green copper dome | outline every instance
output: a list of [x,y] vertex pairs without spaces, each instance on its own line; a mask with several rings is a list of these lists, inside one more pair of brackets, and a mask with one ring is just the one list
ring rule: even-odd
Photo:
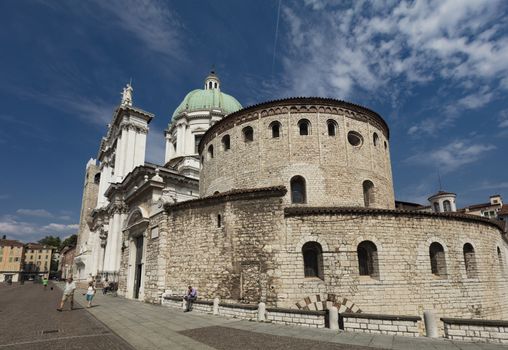
[[177,108],[173,114],[173,119],[182,112],[190,112],[202,110],[220,109],[226,115],[242,109],[242,105],[233,97],[227,94],[223,93],[217,88],[203,90],[199,89],[194,90],[187,94],[185,98]]

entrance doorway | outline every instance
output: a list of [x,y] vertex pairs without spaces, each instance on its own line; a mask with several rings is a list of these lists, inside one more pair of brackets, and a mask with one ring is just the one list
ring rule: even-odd
[[140,236],[136,238],[135,237],[136,252],[135,267],[134,271],[135,275],[134,282],[134,298],[137,299],[139,298],[139,293],[141,286],[142,273],[143,273],[142,269],[143,265],[142,263],[143,253],[143,244],[144,240],[143,235]]

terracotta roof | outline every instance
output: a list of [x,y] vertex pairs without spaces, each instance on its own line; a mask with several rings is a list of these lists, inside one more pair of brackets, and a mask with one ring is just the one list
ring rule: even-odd
[[23,243],[17,240],[1,239],[0,240],[0,246],[19,246],[23,247],[24,245]]
[[508,215],[508,204],[503,204],[503,205],[499,211],[496,213],[499,215]]
[[498,206],[498,204],[491,204],[489,201],[488,203],[484,203],[471,205],[464,208],[463,207],[464,211],[466,209],[473,210],[488,207],[494,206]]

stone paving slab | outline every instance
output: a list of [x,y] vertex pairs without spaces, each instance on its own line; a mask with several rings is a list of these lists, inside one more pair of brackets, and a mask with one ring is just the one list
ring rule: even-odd
[[52,285],[45,290],[41,284],[27,283],[23,285],[15,283],[11,285],[0,284],[0,350],[27,349],[80,349],[113,350],[133,349],[129,344],[115,334],[107,327],[95,318],[81,306],[76,304],[77,308],[71,312],[68,305],[65,312],[57,312],[56,308],[62,296],[61,290],[57,288],[50,289]]
[[[299,349],[300,344],[305,344],[305,349],[393,349],[406,350],[410,349],[435,350],[439,349],[454,350],[494,350],[507,349],[507,346],[481,343],[466,343],[442,339],[418,338],[337,331],[257,322],[214,316],[209,314],[193,313],[183,313],[182,310],[139,302],[109,295],[105,296],[100,294],[96,296],[97,307],[88,310],[137,349],[149,348],[147,343],[155,349],[236,349],[246,350],[255,349]],[[133,336],[141,333],[142,337]]]

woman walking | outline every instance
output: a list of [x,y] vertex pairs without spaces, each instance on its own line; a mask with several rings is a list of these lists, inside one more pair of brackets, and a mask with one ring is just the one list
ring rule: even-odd
[[88,303],[87,307],[90,308],[92,305],[92,301],[95,294],[96,290],[93,284],[93,282],[89,282],[88,290],[87,291],[86,295],[86,299]]

